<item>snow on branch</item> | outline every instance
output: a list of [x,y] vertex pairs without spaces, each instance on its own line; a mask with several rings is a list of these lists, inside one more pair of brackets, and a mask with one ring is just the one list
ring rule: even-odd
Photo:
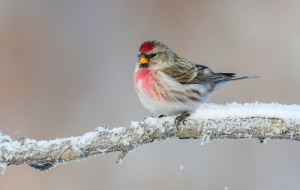
[[27,164],[32,167],[39,170],[44,171],[54,167],[58,164],[70,161],[79,160],[98,154],[104,154],[112,152],[121,152],[118,157],[117,163],[121,163],[130,151],[139,146],[172,138],[187,139],[199,139],[201,144],[216,139],[230,139],[257,138],[262,142],[268,139],[279,139],[300,140],[300,134],[299,130],[300,122],[300,106],[296,105],[283,105],[275,103],[269,104],[254,103],[250,104],[242,104],[233,103],[225,105],[205,104],[202,106],[186,120],[185,125],[182,124],[177,127],[174,123],[175,116],[159,118],[149,117],[140,122],[132,122],[130,128],[119,127],[109,130],[106,126],[102,127],[98,127],[95,131],[87,133],[82,136],[50,140],[38,141],[24,137],[14,141],[8,136],[3,136],[0,132],[0,172],[3,172],[8,166],[13,165]]

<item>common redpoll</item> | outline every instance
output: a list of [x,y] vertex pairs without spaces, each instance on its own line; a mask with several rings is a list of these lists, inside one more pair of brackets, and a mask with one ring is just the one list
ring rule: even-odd
[[134,85],[141,102],[145,107],[153,113],[161,115],[171,115],[182,114],[182,118],[176,118],[181,120],[195,110],[202,104],[208,101],[213,92],[234,80],[253,78],[257,78],[257,76],[237,76],[233,73],[215,73],[205,66],[196,64],[172,52],[170,48],[159,42],[154,40],[150,40],[143,43],[140,47],[138,55],[138,61],[136,64],[134,76]]

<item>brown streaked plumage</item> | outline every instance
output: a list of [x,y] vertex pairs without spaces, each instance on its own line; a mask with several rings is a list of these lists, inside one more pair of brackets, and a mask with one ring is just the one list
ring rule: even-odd
[[237,80],[251,78],[257,78],[257,76],[237,76],[233,73],[215,73],[205,66],[196,64],[187,59],[180,56],[171,51],[170,48],[160,42],[154,40],[150,40],[143,43],[140,48],[138,55],[138,60],[135,71],[134,80],[135,87],[139,97],[144,106],[152,112],[161,115],[172,115],[184,113],[188,116],[187,112],[191,112],[198,108],[203,103],[207,102],[212,93],[216,91],[219,88],[227,84],[233,80]]

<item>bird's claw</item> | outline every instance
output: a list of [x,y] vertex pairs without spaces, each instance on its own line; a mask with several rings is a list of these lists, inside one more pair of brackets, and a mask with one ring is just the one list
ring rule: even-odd
[[176,117],[174,123],[176,126],[177,130],[179,130],[179,126],[181,122],[185,125],[185,121],[187,120],[185,120],[189,115],[190,117],[190,113],[189,113],[185,111],[186,112],[184,112],[180,115]]

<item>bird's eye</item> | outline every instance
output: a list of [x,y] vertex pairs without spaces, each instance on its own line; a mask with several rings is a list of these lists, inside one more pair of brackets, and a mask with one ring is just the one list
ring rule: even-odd
[[151,53],[149,57],[152,58],[156,56],[158,54],[154,53],[152,55]]

